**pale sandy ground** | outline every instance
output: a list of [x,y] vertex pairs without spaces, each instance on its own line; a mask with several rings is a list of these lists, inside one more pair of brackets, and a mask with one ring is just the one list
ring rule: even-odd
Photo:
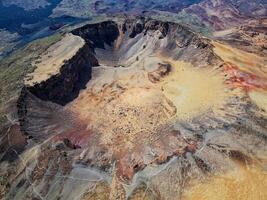
[[236,168],[231,171],[229,171],[224,174],[216,175],[209,178],[203,183],[196,183],[190,190],[186,191],[183,200],[265,200],[267,196],[267,189],[266,191],[267,183],[267,172],[260,167],[256,165],[246,166],[237,165]]
[[222,75],[217,72],[210,69],[203,69],[195,68],[191,65],[187,63],[175,61],[170,61],[171,65],[173,66],[173,70],[170,75],[165,78],[162,84],[163,92],[167,98],[171,100],[174,104],[177,109],[177,118],[183,120],[189,120],[208,111],[209,110],[213,112],[217,110],[222,107],[225,102],[226,92],[226,87],[223,82],[224,82]]
[[[149,71],[156,68],[158,62],[170,62],[173,67],[173,71],[160,82],[155,84],[150,83],[145,72],[135,68],[120,70],[116,73],[110,68],[109,73],[96,74],[99,76],[96,80],[91,80],[96,84],[89,84],[88,90],[81,92],[80,96],[71,104],[73,112],[78,112],[81,117],[85,119],[88,116],[93,115],[94,111],[98,107],[92,102],[98,95],[97,99],[114,96],[116,89],[111,89],[112,86],[108,86],[110,83],[120,85],[120,87],[124,88],[119,100],[119,105],[123,103],[126,105],[137,106],[153,104],[155,97],[159,102],[161,96],[170,100],[174,107],[177,109],[175,118],[182,120],[189,120],[208,111],[215,112],[224,105],[227,96],[229,96],[227,87],[224,83],[224,79],[221,73],[208,68],[204,69],[194,68],[191,64],[178,61],[171,61],[157,57],[150,58],[147,58],[144,66],[145,70]],[[98,84],[104,80],[109,80],[109,83],[100,83],[106,86],[102,88]],[[157,93],[158,97],[153,95]],[[102,92],[96,92],[100,90]],[[85,108],[91,108],[88,110]]]
[[246,72],[248,72],[257,75],[261,77],[267,78],[267,59],[263,57],[259,56],[255,54],[246,52],[229,46],[221,43],[215,42],[213,42],[214,48],[215,53],[223,59],[224,61],[232,63],[236,65],[240,69]]
[[229,29],[224,30],[220,31],[217,31],[213,33],[213,36],[216,37],[221,37],[232,33],[238,29],[236,28],[231,28]]
[[252,102],[254,102],[261,110],[262,108],[262,114],[266,116],[267,118],[267,92],[262,90],[254,90],[249,92],[249,97],[251,98]]
[[[117,140],[116,145],[122,145],[133,146],[129,143],[134,143],[136,136],[143,132],[153,132],[154,129],[173,120],[177,120],[186,121],[203,114],[210,112],[219,114],[220,109],[225,105],[229,96],[228,89],[224,82],[222,74],[218,71],[214,71],[210,68],[203,69],[195,68],[190,64],[178,61],[170,61],[161,57],[155,57],[146,58],[146,62],[140,61],[140,65],[136,64],[128,68],[115,68],[105,66],[93,69],[93,79],[88,83],[87,88],[80,93],[79,97],[69,104],[67,108],[77,115],[82,121],[87,121],[91,128],[105,134],[102,139],[103,143],[112,145]],[[172,72],[168,75],[162,78],[162,81],[155,83],[150,82],[148,78],[148,72],[157,68],[159,62],[163,63],[170,62],[173,68]],[[116,138],[119,136],[125,135],[127,131],[127,136]]]
[[75,36],[69,33],[64,36],[63,39],[49,47],[46,52],[42,55],[41,54],[41,58],[37,64],[35,60],[32,64],[37,66],[33,73],[29,74],[25,80],[25,84],[29,85],[33,85],[35,83],[39,83],[46,80],[53,75],[55,75],[59,72],[61,67],[64,63],[64,61],[66,61],[72,58],[80,48],[84,46],[85,42],[81,37],[77,36]]
[[[94,72],[93,74],[99,77],[89,82],[87,89],[81,92],[78,98],[76,99],[68,105],[68,109],[77,114],[80,119],[89,123],[92,129],[104,134],[101,135],[103,144],[115,145],[115,148],[119,148],[120,145],[130,148],[134,145],[135,138],[143,132],[151,132],[155,128],[166,122],[169,118],[175,114],[175,108],[162,93],[159,88],[155,87],[152,83],[148,81],[146,74],[135,69],[129,71],[126,69],[118,69],[116,70],[112,69],[106,69],[99,74]],[[118,70],[119,72],[113,72]]]
[[[221,58],[227,62],[233,63],[235,65],[241,70],[258,76],[266,79],[267,77],[267,59],[252,53],[248,53],[244,51],[237,49],[231,47],[217,42],[212,43],[215,47],[214,49],[216,54],[220,56]],[[256,104],[260,109],[264,110],[263,113],[266,117],[267,105],[267,92],[263,90],[257,89],[259,90],[252,90],[248,92],[250,98],[251,98],[252,102]]]

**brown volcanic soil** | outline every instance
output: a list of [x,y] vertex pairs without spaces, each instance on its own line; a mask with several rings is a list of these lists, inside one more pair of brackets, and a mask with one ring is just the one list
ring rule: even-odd
[[[7,195],[11,199],[25,199],[29,197],[45,199],[137,199],[141,196],[150,199],[192,199],[202,197],[207,200],[223,186],[226,193],[220,193],[222,199],[238,198],[230,188],[241,189],[240,197],[247,195],[256,198],[258,192],[264,196],[263,187],[255,188],[260,182],[266,187],[265,179],[261,181],[264,176],[266,163],[266,120],[265,101],[258,92],[266,90],[261,84],[266,75],[258,73],[265,61],[248,62],[251,57],[241,56],[242,52],[220,43],[212,43],[178,24],[140,18],[123,22],[108,21],[96,24],[89,24],[72,31],[72,37],[84,42],[78,44],[64,62],[55,63],[55,73],[30,85],[25,85],[18,101],[18,112],[20,131],[9,129],[14,134],[22,133],[28,136],[25,150],[16,161],[13,174],[8,176],[10,187]],[[254,177],[249,186],[255,190],[246,191],[242,185],[247,174]],[[62,44],[63,39],[50,48],[61,50],[54,53],[63,52],[68,43]],[[233,182],[221,181],[221,177],[237,180]],[[14,141],[14,145],[22,144],[24,140]],[[205,198],[205,188],[210,191]],[[240,57],[233,60],[232,54]],[[235,176],[235,169],[241,174]],[[199,186],[202,181],[206,184]],[[47,55],[53,55],[53,51]]]

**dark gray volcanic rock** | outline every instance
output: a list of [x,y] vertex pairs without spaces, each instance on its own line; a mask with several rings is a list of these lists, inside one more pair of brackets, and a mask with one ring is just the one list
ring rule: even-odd
[[104,48],[104,44],[110,45],[117,39],[119,35],[119,31],[118,26],[115,22],[111,21],[102,22],[102,23],[86,25],[71,32],[75,35],[78,35],[82,37],[92,49],[97,48]]
[[60,74],[53,76],[44,82],[39,83],[34,85],[27,88],[30,92],[39,98],[45,101],[51,101],[58,104],[62,105],[66,104],[78,96],[79,90],[85,87],[86,83],[90,80],[91,76],[91,68],[98,65],[98,62],[94,56],[92,50],[86,45],[80,49],[74,57],[64,63],[60,70]]

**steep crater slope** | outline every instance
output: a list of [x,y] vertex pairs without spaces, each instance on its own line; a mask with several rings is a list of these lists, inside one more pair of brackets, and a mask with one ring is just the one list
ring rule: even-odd
[[[76,29],[69,33],[60,41],[52,45],[36,64],[36,68],[25,80],[25,86],[18,101],[18,113],[21,131],[30,137],[20,158],[16,177],[12,181],[9,195],[14,199],[26,199],[28,195],[51,199],[73,199],[79,196],[87,200],[91,197],[117,199],[134,198],[139,195],[148,195],[150,199],[156,198],[171,199],[175,196],[182,199],[182,189],[188,186],[190,180],[204,180],[207,174],[223,172],[238,167],[237,162],[244,165],[252,160],[250,156],[264,159],[266,151],[266,119],[261,116],[252,114],[258,109],[250,103],[247,95],[242,89],[230,84],[223,68],[224,61],[213,52],[214,47],[208,39],[202,38],[181,25],[172,23],[140,18],[121,22],[108,21],[95,24],[89,24]],[[250,124],[250,131],[245,124]],[[258,149],[254,149],[256,143]]]
[[[25,80],[25,86],[23,90],[18,104],[20,119],[23,125],[24,120],[27,120],[27,103],[25,103],[25,98],[32,95],[44,101],[49,101],[63,106],[72,101],[78,96],[80,89],[85,88],[86,83],[90,80],[93,66],[100,66],[94,69],[95,73],[103,71],[103,76],[102,81],[108,83],[100,83],[109,85],[114,77],[112,74],[106,76],[105,71],[111,70],[111,73],[117,73],[117,71],[121,71],[127,75],[127,71],[138,74],[141,71],[141,76],[145,76],[148,72],[148,82],[156,82],[163,76],[168,74],[172,70],[169,60],[180,60],[184,62],[188,62],[199,67],[210,65],[214,66],[222,61],[214,55],[211,44],[205,39],[201,39],[193,33],[180,25],[171,23],[140,19],[141,20],[129,20],[118,24],[111,21],[104,22],[97,24],[90,24],[77,29],[68,34],[59,42],[50,47],[36,62],[37,67],[33,73],[29,74]],[[103,85],[92,87],[95,89],[102,88]]]

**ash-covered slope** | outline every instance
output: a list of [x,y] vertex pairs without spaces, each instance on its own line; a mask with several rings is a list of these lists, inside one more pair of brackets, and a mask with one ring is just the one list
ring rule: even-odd
[[110,62],[114,65],[130,65],[138,56],[143,57],[158,53],[165,54],[169,57],[190,62],[194,64],[198,63],[199,66],[204,66],[208,64],[213,65],[219,60],[212,52],[212,46],[207,39],[202,38],[185,27],[181,25],[169,22],[163,22],[155,20],[148,20],[141,18],[138,20],[132,20],[130,19],[125,22],[118,25],[113,22],[106,22],[94,25],[88,25],[76,30],[72,31],[73,34],[80,36],[87,41],[88,45],[95,49],[96,55],[102,62]]
[[[234,67],[229,59],[225,62],[222,47],[178,24],[142,18],[117,22],[107,21],[95,24],[88,24],[72,31],[60,41],[54,44],[43,53],[34,71],[25,78],[25,84],[17,103],[19,124],[15,124],[8,130],[7,135],[18,133],[27,136],[27,141],[21,142],[22,150],[20,154],[13,148],[18,158],[7,163],[9,156],[2,156],[1,169],[10,168],[5,174],[8,186],[3,195],[10,199],[25,199],[29,198],[48,199],[137,199],[141,196],[150,199],[187,199],[196,193],[188,194],[185,190],[203,181],[209,181],[212,176],[216,180],[216,174],[237,180],[237,184],[226,186],[225,191],[240,189],[240,198],[250,193],[257,198],[259,193],[266,196],[265,190],[244,190],[247,186],[247,174],[256,174],[252,184],[253,188],[260,183],[266,185],[264,170],[266,155],[266,122],[265,111],[260,110],[251,100],[249,94],[260,89],[265,90],[258,82],[258,78],[254,76],[252,82],[249,75],[240,81],[238,75],[239,69]],[[227,173],[234,170],[241,172],[239,178]],[[65,59],[57,59],[63,54]]]

